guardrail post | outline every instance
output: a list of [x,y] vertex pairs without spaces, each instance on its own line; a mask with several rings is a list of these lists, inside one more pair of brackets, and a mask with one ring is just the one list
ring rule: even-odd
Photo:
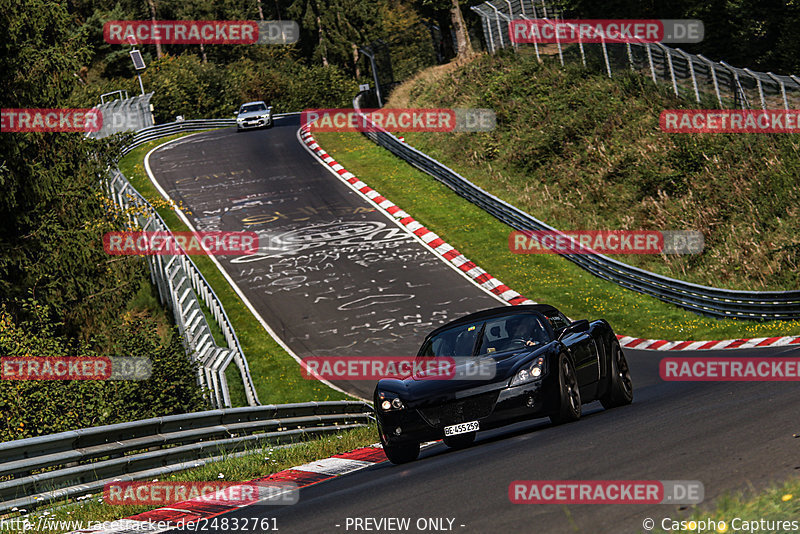
[[654,83],[657,83],[657,80],[653,61],[652,54],[651,45],[648,41],[645,45],[652,79]]
[[738,74],[735,69],[735,68],[728,64],[724,61],[720,61],[720,64],[724,66],[732,75],[732,89],[734,93],[734,104],[738,101],[740,104],[741,109],[749,109],[750,107],[749,102],[742,86],[741,85]]
[[490,4],[489,5],[493,10],[495,14],[495,20],[501,47],[505,49],[505,44],[503,38],[503,33],[500,24],[500,14],[497,8],[494,5]]
[[767,72],[767,74],[780,88],[780,90],[785,111],[788,110],[788,101],[785,88],[783,81],[778,78],[771,72]]
[[724,107],[722,101],[715,69],[716,68],[715,64],[700,54],[697,54],[697,57],[701,59],[708,67],[710,71],[712,78],[714,89],[721,110]]
[[480,10],[480,6],[472,6],[470,9],[477,13],[481,18],[481,23],[487,43],[488,50],[491,55],[495,52],[494,41],[492,35],[490,23],[487,15]]
[[788,101],[785,88],[783,81],[778,78],[771,72],[767,72],[768,76],[779,85],[785,110],[789,109],[788,105]]
[[762,85],[761,79],[753,72],[747,68],[742,69],[753,78],[756,82],[760,100],[762,110],[766,111],[766,104],[764,95]]
[[679,48],[675,49],[683,56],[686,61],[687,61],[691,77],[692,85],[694,93],[696,98],[696,102],[699,104],[701,100],[700,99],[699,91],[694,70],[693,63],[691,56]]
[[629,42],[626,42],[626,49],[627,55],[629,62],[629,66],[631,71],[635,71],[634,61],[633,60],[631,46]]
[[604,35],[601,35],[601,44],[603,52],[604,59],[607,72],[609,78],[613,77],[612,76],[611,68],[605,40]]
[[[513,19],[514,14],[511,5],[510,0],[505,0],[506,5],[507,3],[509,14],[509,29],[511,26],[511,22]],[[515,39],[511,39],[513,45],[515,49],[518,49],[518,44]]]
[[679,96],[677,84],[671,55],[670,50],[659,43],[655,43],[662,51],[666,59],[675,96]]

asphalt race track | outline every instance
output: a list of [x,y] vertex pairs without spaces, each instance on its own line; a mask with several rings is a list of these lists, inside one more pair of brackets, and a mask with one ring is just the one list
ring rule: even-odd
[[[419,461],[401,466],[381,464],[303,489],[298,503],[288,507],[253,506],[223,517],[274,517],[280,533],[365,532],[346,528],[346,518],[410,518],[413,532],[418,518],[452,518],[453,532],[493,532],[621,534],[643,532],[643,519],[679,518],[686,513],[674,505],[513,505],[508,498],[508,485],[515,480],[696,480],[704,483],[706,502],[734,490],[753,488],[800,475],[800,419],[800,389],[792,382],[663,382],[657,368],[662,353],[626,350],[634,383],[634,404],[606,412],[597,402],[586,406],[581,421],[557,427],[542,419],[479,434],[474,446],[453,452],[440,443],[424,450]],[[415,353],[421,337],[438,324],[475,310],[500,304],[397,229],[314,160],[296,140],[297,120],[283,119],[271,130],[240,133],[226,129],[187,137],[153,153],[149,162],[158,181],[175,201],[183,201],[197,230],[254,230],[263,242],[279,235],[297,242],[295,254],[267,251],[255,261],[235,263],[221,256],[222,264],[271,327],[301,358],[310,355],[398,355]],[[798,356],[797,347],[726,351],[703,351],[702,356]],[[362,383],[337,383],[342,387],[368,397],[373,385]]]
[[[658,375],[658,355],[630,349],[627,354],[635,386],[635,401],[629,406],[605,412],[597,402],[585,406],[582,420],[555,428],[545,419],[480,433],[475,444],[467,450],[451,451],[441,443],[423,451],[420,460],[400,466],[384,463],[303,489],[297,504],[285,507],[255,506],[219,517],[274,517],[281,533],[334,533],[357,532],[345,529],[347,517],[409,517],[413,526],[418,518],[441,517],[453,519],[453,532],[474,533],[510,532],[551,534],[578,532],[593,534],[623,534],[643,532],[643,519],[652,517],[659,525],[664,518],[682,517],[678,505],[552,505],[510,504],[507,486],[514,480],[701,480],[708,501],[732,489],[760,488],[772,481],[779,481],[800,475],[800,440],[791,436],[800,430],[797,414],[800,396],[796,383],[736,383],[662,382]],[[762,356],[789,355],[790,349],[763,349]]]
[[[473,311],[504,304],[469,281],[317,163],[296,138],[299,117],[278,118],[273,129],[238,133],[231,129],[189,136],[154,152],[148,161],[159,183],[176,203],[182,202],[193,214],[189,217],[197,231],[249,231],[258,232],[260,253],[246,257],[218,256],[220,262],[273,330],[301,358],[312,356],[415,356],[422,338],[435,327]],[[339,382],[337,386],[370,400],[375,382]]]

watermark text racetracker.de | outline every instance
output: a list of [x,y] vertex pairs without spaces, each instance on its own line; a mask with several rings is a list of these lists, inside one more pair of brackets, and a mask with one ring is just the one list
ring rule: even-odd
[[301,124],[318,132],[481,132],[493,130],[496,126],[496,117],[493,110],[482,108],[411,108],[351,109],[343,108],[341,109],[308,109],[301,112]]
[[509,485],[508,494],[510,501],[515,504],[700,504],[704,498],[704,486],[701,481],[690,480],[520,480],[516,480]]
[[189,532],[205,532],[214,531],[231,532],[235,531],[250,532],[261,532],[278,531],[277,518],[264,516],[240,517],[230,517],[194,518],[194,516],[185,516],[176,521],[151,519],[122,519],[101,521],[97,520],[88,520],[58,519],[44,515],[33,518],[27,517],[17,517],[0,519],[0,532],[117,532],[134,533],[139,532],[148,533],[172,531],[176,529],[185,529]]
[[700,254],[704,247],[704,235],[698,231],[609,230],[578,230],[568,231],[546,230],[527,230],[523,231],[512,231],[509,235],[508,243],[510,252],[518,254]]
[[103,246],[106,253],[113,255],[224,255],[238,256],[255,254],[259,249],[259,238],[257,233],[248,231],[185,232],[151,231],[118,231],[106,233],[103,237]]
[[202,21],[184,20],[162,21],[134,20],[116,20],[105,22],[103,30],[104,38],[107,44],[125,44],[129,43],[148,44],[238,44],[242,45],[259,44],[292,44],[299,40],[299,25],[293,21],[248,21],[206,20]]
[[299,499],[299,485],[290,481],[263,480],[247,482],[213,481],[154,481],[150,482],[132,481],[118,481],[106,483],[103,490],[103,504],[118,506],[133,505],[142,505],[163,507],[189,501],[213,506],[218,505],[248,506],[257,505],[295,505]]
[[704,35],[704,26],[702,21],[694,19],[649,20],[643,19],[581,19],[561,20],[539,19],[516,19],[510,21],[508,28],[510,41],[517,44],[530,43],[546,44],[559,43],[565,44],[574,43],[693,43],[702,42]]
[[144,113],[120,109],[102,110],[98,108],[85,109],[81,108],[52,108],[40,109],[36,108],[18,109],[3,109],[0,113],[0,120],[2,132],[47,132],[51,133],[68,132],[94,133],[108,131],[138,130],[149,125]]
[[686,109],[682,110],[663,110],[660,115],[660,127],[662,131],[669,133],[800,133],[800,109],[753,110],[717,109]]
[[699,357],[695,358],[679,357],[668,357],[661,360],[659,366],[660,377],[666,381],[800,381],[800,358],[737,357]]
[[496,373],[496,361],[492,358],[458,357],[379,356],[333,356],[329,357],[309,357],[302,360],[303,374],[306,379],[343,380],[379,380],[383,378],[394,378],[401,379],[412,376],[419,380],[492,380]]
[[101,130],[103,123],[102,113],[96,109],[58,108],[3,108],[0,112],[0,131],[4,132],[97,132]]
[[16,517],[0,519],[0,532],[66,532],[85,531],[90,532],[99,531],[152,532],[167,529],[170,525],[170,521],[155,521],[151,519],[143,521],[124,519],[109,521],[88,521],[68,519],[64,520],[42,515],[34,518],[28,517]]
[[145,380],[151,377],[152,371],[152,361],[146,357],[61,357],[5,356],[0,359],[0,377],[4,380],[27,381],[50,380]]

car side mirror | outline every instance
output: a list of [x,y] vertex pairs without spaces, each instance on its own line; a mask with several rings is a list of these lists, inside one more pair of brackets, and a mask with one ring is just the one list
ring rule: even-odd
[[234,116],[237,116],[239,113],[239,111],[237,110],[233,112]]
[[558,337],[559,341],[560,340],[568,335],[581,332],[587,332],[590,328],[590,324],[588,320],[579,320],[573,322],[562,330]]

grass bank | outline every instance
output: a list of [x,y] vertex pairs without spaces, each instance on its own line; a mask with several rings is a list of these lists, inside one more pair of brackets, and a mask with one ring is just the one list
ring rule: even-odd
[[[210,258],[206,256],[191,256],[194,262],[220,299],[237,335],[247,360],[259,399],[264,404],[298,402],[317,400],[344,400],[347,396],[316,381],[303,378],[300,367],[290,355],[271,337],[241,300]],[[160,195],[149,179],[143,165],[144,156],[154,147],[186,134],[180,134],[175,136],[150,142],[135,149],[120,161],[119,168],[137,190],[153,205],[172,231],[187,231],[188,227],[183,223],[174,210]],[[232,363],[226,372],[234,405],[246,405],[242,381],[237,368]],[[207,314],[213,329],[218,328]]]
[[[697,255],[617,255],[617,260],[694,283],[734,289],[789,290],[800,286],[800,136],[786,134],[671,134],[660,131],[659,117],[662,110],[690,107],[690,101],[676,99],[668,85],[657,85],[640,73],[618,71],[611,80],[602,72],[585,70],[579,63],[569,63],[563,69],[553,57],[539,64],[530,49],[520,48],[520,53],[482,54],[464,65],[428,69],[394,91],[387,107],[471,107],[495,109],[497,129],[484,133],[406,133],[406,141],[454,169],[484,189],[561,230],[601,229],[700,230],[705,236],[705,251]],[[718,108],[716,100],[697,107]],[[503,247],[505,235],[496,244]]]
[[346,168],[447,241],[469,258],[513,289],[534,300],[555,305],[573,318],[606,318],[618,333],[643,337],[688,340],[718,339],[800,334],[800,322],[779,321],[763,322],[720,320],[701,316],[623,288],[593,276],[561,257],[543,254],[512,254],[506,245],[510,228],[482,210],[457,195],[450,189],[376,145],[358,133],[316,133],[315,137],[323,148]]
[[[377,439],[377,430],[373,425],[349,430],[290,446],[272,447],[268,445],[253,449],[251,454],[234,457],[227,457],[223,460],[158,478],[159,481],[248,481],[266,476],[293,467],[375,443]],[[33,513],[22,516],[32,523],[36,532],[57,534],[78,529],[77,521],[86,529],[89,522],[96,523],[120,519],[151,510],[153,506],[127,506],[102,504],[102,493],[82,498],[77,503],[54,503],[52,507],[38,509]],[[18,532],[8,522],[5,528],[0,520],[0,532]],[[72,526],[55,527],[59,521],[72,522]]]
[[[699,532],[736,534],[740,533],[767,532],[774,534],[788,534],[796,532],[800,527],[800,478],[795,478],[781,485],[775,486],[755,496],[744,493],[726,495],[716,500],[713,506],[708,509],[701,507],[694,508],[687,519],[674,519],[678,521],[687,521],[684,525],[674,525],[671,521],[663,524],[661,519],[656,520],[654,533],[663,534],[679,531],[684,532]],[[767,522],[761,525],[762,520]]]

